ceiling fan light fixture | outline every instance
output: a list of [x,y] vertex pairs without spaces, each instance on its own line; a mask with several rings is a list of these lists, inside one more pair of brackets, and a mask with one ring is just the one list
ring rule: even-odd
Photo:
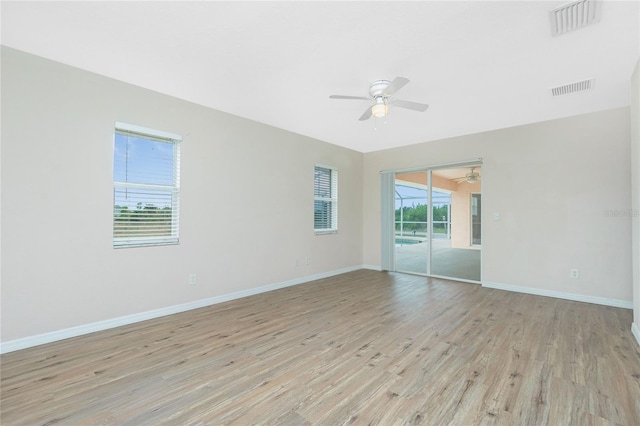
[[388,111],[388,106],[382,102],[379,102],[372,106],[371,109],[372,115],[377,118],[381,118],[386,116]]
[[367,120],[373,116],[376,118],[382,118],[386,117],[388,113],[389,105],[393,105],[394,109],[396,107],[423,112],[428,108],[428,105],[420,103],[391,98],[392,95],[407,84],[409,80],[403,77],[396,77],[393,81],[383,80],[378,80],[371,83],[369,90],[369,96],[365,97],[361,96],[339,95],[330,95],[329,98],[334,99],[339,99],[362,100],[373,101],[374,105],[368,106],[358,121],[363,121]]
[[475,172],[475,167],[472,167],[470,173],[467,173],[465,177],[466,177],[466,182],[470,184],[473,184],[479,181],[480,175],[479,173]]

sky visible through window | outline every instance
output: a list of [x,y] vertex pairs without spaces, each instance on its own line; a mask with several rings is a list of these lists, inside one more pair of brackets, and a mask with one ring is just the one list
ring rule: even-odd
[[[174,184],[174,144],[146,138],[116,133],[114,149],[114,182],[170,186]],[[115,205],[133,209],[147,207],[151,205],[160,209],[171,207],[171,191],[167,189],[141,189],[137,188],[115,191]]]

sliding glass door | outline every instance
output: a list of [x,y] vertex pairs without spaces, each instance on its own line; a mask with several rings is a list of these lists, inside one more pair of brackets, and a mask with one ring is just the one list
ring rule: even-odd
[[480,233],[480,206],[478,202],[481,184],[478,176],[474,180],[475,172],[479,175],[480,167],[474,167],[473,176],[470,168],[453,168],[432,170],[432,193],[434,216],[431,240],[431,266],[430,275],[479,282],[481,278],[481,248],[479,244],[474,244],[474,232]]
[[409,172],[394,173],[394,231],[392,240],[394,259],[393,270],[410,273],[456,279],[466,281],[481,282],[481,200],[480,165],[475,163],[464,167],[447,168],[441,167]]
[[422,172],[395,174],[395,250],[396,270],[404,272],[428,274],[428,192],[427,171]]

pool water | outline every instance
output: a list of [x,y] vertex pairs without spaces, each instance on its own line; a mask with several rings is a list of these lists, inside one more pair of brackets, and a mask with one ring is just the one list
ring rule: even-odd
[[407,245],[411,245],[418,244],[424,242],[423,240],[417,240],[400,238],[396,238],[395,240],[395,244],[401,246]]

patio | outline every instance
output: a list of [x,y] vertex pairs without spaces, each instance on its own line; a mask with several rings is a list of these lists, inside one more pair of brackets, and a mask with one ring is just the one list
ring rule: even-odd
[[[479,248],[451,248],[451,240],[444,238],[434,238],[432,246],[432,257],[431,274],[434,275],[481,282],[481,250]],[[405,245],[396,244],[396,271],[405,272],[423,274],[427,274],[427,242]]]

